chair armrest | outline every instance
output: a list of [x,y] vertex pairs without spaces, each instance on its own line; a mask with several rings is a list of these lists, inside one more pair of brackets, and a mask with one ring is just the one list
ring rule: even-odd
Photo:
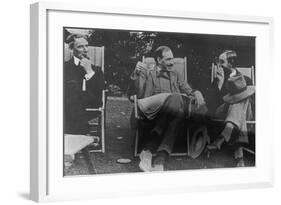
[[212,63],[211,70],[211,84],[213,84],[215,76],[214,71],[215,73],[215,69],[214,65],[215,67],[214,63]]
[[108,90],[102,90],[102,107],[103,111],[105,108],[106,98],[105,100],[106,94],[107,91],[108,93]]
[[105,109],[101,107],[100,107],[98,108],[86,108],[86,111],[101,111]]

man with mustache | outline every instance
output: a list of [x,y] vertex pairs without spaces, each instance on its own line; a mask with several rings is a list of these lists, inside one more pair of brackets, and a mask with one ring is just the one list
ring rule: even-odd
[[65,62],[64,67],[64,133],[71,134],[89,134],[89,130],[88,117],[85,109],[88,107],[95,108],[102,106],[102,91],[105,87],[103,74],[100,68],[92,65],[90,60],[88,57],[88,43],[87,39],[84,35],[76,34],[71,34],[67,39],[67,43],[69,44],[69,48],[73,51],[73,57],[69,61]]
[[[156,64],[152,69],[147,69],[145,64],[138,62],[136,67],[131,76],[135,87],[138,98],[138,107],[140,114],[147,120],[151,120],[153,127],[148,135],[149,135],[149,140],[140,154],[140,162],[139,166],[142,171],[163,171],[165,163],[171,154],[175,140],[185,115],[187,103],[182,94],[189,96],[193,96],[195,98],[197,107],[202,107],[205,103],[202,94],[198,91],[192,89],[187,82],[184,81],[184,76],[172,69],[174,56],[170,48],[166,46],[159,46],[154,53],[154,57]],[[159,146],[152,167],[152,156],[151,152],[153,149],[153,143],[150,143],[156,138],[160,138],[161,142]]]

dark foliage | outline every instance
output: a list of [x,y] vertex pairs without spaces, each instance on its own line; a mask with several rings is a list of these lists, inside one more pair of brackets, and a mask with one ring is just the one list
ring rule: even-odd
[[[221,52],[227,49],[234,49],[238,54],[238,66],[250,66],[255,65],[255,37],[235,36],[200,34],[177,33],[167,32],[148,32],[98,29],[89,29],[91,34],[89,37],[89,45],[98,46],[105,46],[105,76],[108,85],[113,85],[119,87],[121,92],[124,94],[128,86],[129,76],[138,61],[141,61],[142,56],[151,56],[151,52],[160,45],[165,45],[170,47],[174,53],[174,57],[187,57],[188,79],[193,88],[198,89],[207,97],[212,95],[212,88],[210,84],[210,73],[211,65],[216,59]],[[70,33],[65,30],[65,37]]]

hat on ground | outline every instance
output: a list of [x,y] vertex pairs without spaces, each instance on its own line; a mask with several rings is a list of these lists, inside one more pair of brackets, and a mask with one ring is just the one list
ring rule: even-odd
[[189,147],[189,156],[194,159],[200,156],[200,155],[203,151],[208,141],[209,143],[209,137],[207,132],[207,128],[204,126],[197,128],[194,132],[191,138],[191,141]]
[[255,92],[255,86],[247,86],[245,79],[242,74],[238,74],[229,78],[226,83],[226,88],[228,92],[228,94],[223,97],[223,99],[226,103],[233,104],[241,101],[254,94]]

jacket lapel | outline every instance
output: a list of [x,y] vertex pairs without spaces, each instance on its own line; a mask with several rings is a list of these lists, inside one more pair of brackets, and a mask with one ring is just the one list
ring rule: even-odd
[[152,83],[155,84],[156,80],[156,75],[157,75],[156,71],[156,67],[154,67],[150,72],[151,77],[152,79]]
[[170,73],[170,80],[173,85],[177,80],[176,72],[172,71]]
[[176,92],[174,85],[176,84],[177,80],[177,75],[175,71],[171,71],[170,74],[170,82],[171,90],[172,92]]
[[[152,95],[154,86],[152,85],[155,85],[156,81],[157,75],[156,67],[154,67],[149,73],[150,77],[148,77],[152,80],[147,80],[151,82],[148,82],[147,89],[151,91],[152,92],[148,94],[151,95]],[[171,71],[169,72],[170,76],[170,83],[171,91],[173,92],[177,92],[177,90],[176,90],[174,85],[176,84],[177,80],[177,75],[175,71]]]

